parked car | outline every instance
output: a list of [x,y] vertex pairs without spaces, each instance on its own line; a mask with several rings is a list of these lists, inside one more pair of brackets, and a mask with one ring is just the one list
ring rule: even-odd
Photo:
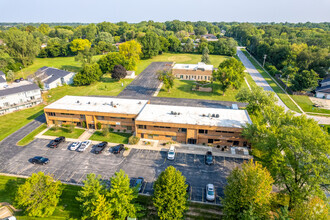
[[15,79],[14,82],[16,83],[18,83],[22,80],[18,79]]
[[124,151],[124,144],[120,144],[116,146],[115,145],[112,149],[112,152],[115,154],[119,154],[123,149]]
[[103,143],[99,143],[98,146],[97,144],[94,150],[95,155],[96,154],[100,154],[107,146],[109,144],[106,142],[101,142]]
[[138,177],[135,182],[134,184],[135,185],[133,186],[138,188],[138,192],[141,192],[143,183],[144,182],[144,178],[142,177]]
[[175,147],[172,145],[169,150],[168,152],[167,159],[170,160],[174,160],[175,158]]
[[74,142],[70,145],[69,149],[72,151],[74,151],[78,149],[81,144],[81,142]]
[[22,77],[18,80],[23,81],[24,81],[24,77],[23,79]]
[[215,200],[215,196],[214,185],[212,184],[207,184],[206,187],[206,200],[210,201],[214,201]]
[[65,142],[65,137],[63,136],[61,136],[51,141],[49,147],[53,148],[57,148],[58,147],[60,143]]
[[35,156],[35,157],[31,159],[31,163],[35,164],[39,164],[43,165],[49,163],[49,159],[44,157],[39,156]]
[[190,183],[186,181],[185,184],[187,185],[186,192],[189,193],[191,188]]
[[78,152],[82,152],[86,150],[89,146],[91,143],[91,141],[89,140],[82,142],[80,146],[77,150]]
[[205,164],[210,165],[212,165],[214,163],[213,159],[214,159],[211,151],[209,151],[206,153],[205,160]]

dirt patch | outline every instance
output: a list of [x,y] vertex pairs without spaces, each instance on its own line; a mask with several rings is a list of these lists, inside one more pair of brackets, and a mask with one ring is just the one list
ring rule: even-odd
[[330,100],[326,99],[322,99],[313,97],[309,97],[312,102],[317,106],[320,108],[330,110]]

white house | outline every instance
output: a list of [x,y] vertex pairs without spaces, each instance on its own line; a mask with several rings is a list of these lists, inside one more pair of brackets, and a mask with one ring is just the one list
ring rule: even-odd
[[[39,87],[35,84],[27,81],[21,81],[17,83],[7,84],[6,82],[6,86],[1,86],[0,89],[0,115],[1,115],[12,112],[17,110],[26,108],[31,107],[38,104],[42,102],[41,92]],[[1,74],[0,78],[2,79],[3,77]]]
[[330,76],[329,76],[325,78],[320,82],[321,86],[317,87],[315,91],[316,91],[316,96],[317,98],[321,98],[330,99]]
[[0,72],[0,87],[2,88],[6,86],[7,85],[6,78],[5,74],[1,71]]
[[36,71],[33,75],[28,76],[28,80],[32,82],[40,81],[44,86],[44,90],[48,90],[60,86],[67,84],[72,84],[74,76],[76,73],[58,69],[56,68],[48,67],[44,66]]

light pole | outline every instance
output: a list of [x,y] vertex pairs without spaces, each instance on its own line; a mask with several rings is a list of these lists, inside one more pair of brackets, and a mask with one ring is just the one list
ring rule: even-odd
[[264,66],[267,55],[265,53],[264,55],[263,68]]

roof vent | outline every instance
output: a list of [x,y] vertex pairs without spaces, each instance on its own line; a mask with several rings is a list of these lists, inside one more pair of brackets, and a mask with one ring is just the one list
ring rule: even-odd
[[113,101],[111,101],[110,105],[113,107]]
[[211,117],[211,114],[209,112],[208,117]]
[[97,105],[96,101],[94,104],[95,105]]
[[179,112],[176,114],[180,115],[182,113]]
[[202,117],[205,117],[207,115],[203,114],[202,113]]
[[215,114],[212,114],[212,117],[215,117]]
[[171,114],[174,114],[174,111],[171,111]]
[[216,118],[219,118],[219,114],[216,114]]
[[177,112],[172,113],[175,115],[177,115]]
[[79,100],[77,100],[76,103],[79,103]]
[[140,102],[139,100],[138,104],[142,104],[141,100]]
[[89,102],[87,102],[87,104],[92,104]]

